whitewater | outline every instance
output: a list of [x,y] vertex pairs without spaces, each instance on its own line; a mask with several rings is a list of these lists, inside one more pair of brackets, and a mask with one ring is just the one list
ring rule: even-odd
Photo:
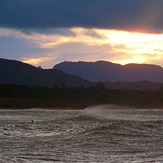
[[3,109],[0,110],[0,162],[5,163],[37,163],[70,162],[107,162],[111,163],[138,162],[163,162],[163,110],[159,109],[137,109],[112,105],[102,105],[100,106],[93,106],[80,110],[64,110],[36,109],[21,109],[17,110],[13,109],[9,110]]

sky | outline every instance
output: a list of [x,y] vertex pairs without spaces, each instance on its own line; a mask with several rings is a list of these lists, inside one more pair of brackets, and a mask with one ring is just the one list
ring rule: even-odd
[[0,58],[12,59],[20,61],[45,68],[51,68],[56,64],[65,61],[89,61],[93,62],[99,60],[103,60],[115,63],[125,64],[132,63],[139,63],[156,64],[163,67],[163,0],[0,0]]

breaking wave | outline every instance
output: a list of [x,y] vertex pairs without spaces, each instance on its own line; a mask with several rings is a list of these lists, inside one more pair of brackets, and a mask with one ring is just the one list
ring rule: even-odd
[[159,109],[139,109],[122,106],[114,105],[101,105],[97,106],[92,106],[88,107],[83,110],[83,115],[90,116],[88,117],[93,117],[99,119],[116,120],[123,120],[140,121],[155,121],[162,120],[163,118],[163,110]]

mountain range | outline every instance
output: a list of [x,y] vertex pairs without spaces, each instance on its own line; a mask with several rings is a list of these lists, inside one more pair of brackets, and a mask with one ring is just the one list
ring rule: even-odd
[[119,81],[128,82],[143,81],[147,81],[163,83],[163,68],[159,66],[155,65],[147,64],[132,64],[122,65],[104,61],[99,61],[95,62],[63,62],[58,64],[54,66],[54,69],[60,70],[72,75],[76,75],[81,77],[89,81],[96,82],[115,82]]
[[50,69],[43,69],[39,67],[35,67],[31,65],[14,60],[0,59],[0,84],[13,84],[18,85],[41,86],[54,86],[79,87],[86,87],[94,85],[101,81],[104,84],[106,88],[111,89],[125,89],[148,90],[157,90],[163,87],[163,68],[159,66],[155,65],[145,64],[130,64],[122,66],[122,65],[104,61],[90,62],[63,62],[54,66],[54,68]]
[[56,86],[54,85],[60,86],[75,87],[79,87],[83,86],[86,87],[92,85],[92,82],[90,82],[79,77],[67,74],[62,71],[55,69],[44,69],[38,68],[28,64],[23,63],[19,61],[14,60],[0,59],[0,84],[9,84],[22,85],[41,86]]

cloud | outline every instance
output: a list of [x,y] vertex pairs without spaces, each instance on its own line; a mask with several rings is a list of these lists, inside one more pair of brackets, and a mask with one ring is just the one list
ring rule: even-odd
[[[74,27],[95,28],[129,30],[137,30],[145,32],[163,32],[163,9],[162,11],[163,1],[161,0],[27,0],[13,0],[15,1],[7,0],[0,0],[0,26],[6,28],[16,28],[28,33],[32,31],[39,33],[40,32],[44,32],[48,33],[55,32],[47,29],[60,28],[70,28]],[[72,33],[68,33],[71,35]]]
[[[28,40],[36,46],[43,49],[47,49],[54,48],[59,45],[62,44],[69,42],[67,43],[73,43],[80,42],[91,46],[96,45],[100,45],[107,44],[108,39],[105,35],[105,30],[92,29],[80,28],[72,28],[66,29],[62,28],[58,30],[63,32],[59,34],[56,29],[55,31],[57,32],[51,34],[39,33],[32,32],[31,34],[20,32],[22,31],[12,29],[0,28],[0,37],[6,37],[13,36],[18,39]],[[72,33],[73,33],[72,35],[66,34],[67,32]]]
[[[51,67],[55,64],[66,60],[71,61],[79,61],[77,60],[87,61],[106,60],[114,62],[123,64],[131,62],[140,63],[161,63],[162,59],[163,49],[163,34],[146,34],[134,32],[130,32],[118,30],[113,30],[93,28],[80,28],[63,28],[59,30],[63,32],[58,33],[56,28],[56,32],[51,34],[39,33],[32,32],[30,33],[25,33],[19,30],[11,29],[0,28],[0,41],[2,42],[0,46],[1,56],[14,56],[18,58],[15,58],[34,65],[40,65],[47,68]],[[69,32],[74,34],[67,34],[64,34]]]
[[43,57],[41,58],[24,58],[23,57],[22,62],[34,65],[38,65],[42,63],[47,62],[55,58],[51,57]]

